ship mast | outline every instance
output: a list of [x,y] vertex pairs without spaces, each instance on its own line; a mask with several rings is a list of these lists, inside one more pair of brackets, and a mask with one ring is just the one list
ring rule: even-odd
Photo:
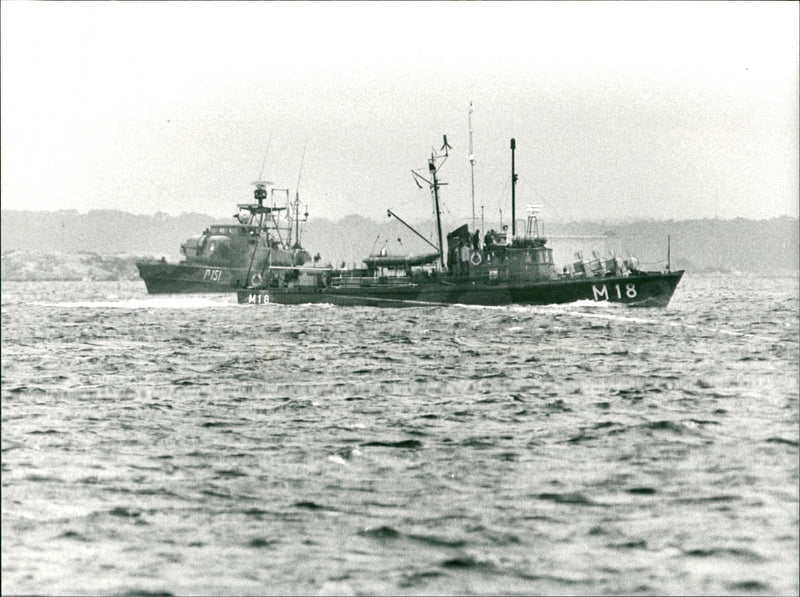
[[[428,163],[428,167],[431,179],[429,180],[417,172],[412,169],[412,174],[419,186],[418,180],[421,180],[427,184],[431,190],[434,200],[438,239],[438,249],[441,266],[444,270],[445,266],[443,251],[442,232],[439,201],[439,187],[447,184],[438,180],[438,171],[442,166],[449,155],[448,150],[452,148],[447,141],[446,135],[443,135],[443,145],[439,154],[432,152]],[[438,164],[436,160],[440,160]]]
[[439,200],[438,192],[440,184],[437,178],[437,172],[434,155],[433,154],[429,162],[429,170],[431,173],[433,182],[432,186],[435,202],[436,219],[437,227],[440,262],[444,269],[443,247]]
[[[264,223],[265,211],[263,201],[269,196],[266,187],[272,183],[262,180],[260,176],[258,181],[253,183],[256,188],[253,195],[258,204],[244,205],[239,205],[238,208],[245,208],[249,210],[251,214],[251,222],[258,213],[258,237],[265,231]],[[244,286],[250,283],[250,277],[258,246],[257,242],[253,245],[253,249],[248,267]],[[270,245],[268,232],[265,236],[265,243],[268,248]],[[263,162],[262,164],[262,176],[263,174]]]
[[510,145],[512,157],[511,163],[512,169],[512,190],[511,194],[512,202],[511,206],[512,210],[511,217],[511,233],[512,239],[516,236],[515,229],[515,188],[517,180],[517,176],[515,172],[515,139],[511,138]]
[[474,231],[476,227],[475,204],[475,192],[474,171],[475,159],[473,147],[473,134],[472,121],[473,105],[470,101],[469,116],[468,120],[469,122],[469,159],[471,167],[471,188],[472,210],[472,228]]
[[[306,153],[306,147],[304,146],[298,178],[296,189],[293,215],[294,213],[295,233],[295,242],[293,248],[297,249],[301,247],[300,242],[299,223],[300,225],[299,200],[299,186],[301,178],[304,161],[305,151]],[[306,208],[304,223],[308,218],[308,212]]]

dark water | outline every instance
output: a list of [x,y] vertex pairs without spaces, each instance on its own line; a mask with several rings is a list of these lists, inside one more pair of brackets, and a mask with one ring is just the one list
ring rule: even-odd
[[667,311],[586,305],[540,307],[375,309],[326,307],[238,306],[233,296],[150,297],[139,283],[2,284],[2,593],[97,594],[144,592],[180,594],[798,594],[798,278],[688,276],[684,279]]

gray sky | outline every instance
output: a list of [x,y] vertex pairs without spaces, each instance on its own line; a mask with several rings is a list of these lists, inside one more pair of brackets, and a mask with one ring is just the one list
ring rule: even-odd
[[511,2],[383,3],[176,2],[2,2],[2,207],[6,209],[117,209],[140,213],[195,211],[228,218],[237,202],[249,201],[267,149],[264,177],[294,191],[306,149],[299,191],[313,217],[337,218],[355,213],[379,219],[388,206],[415,221],[430,215],[430,196],[413,184],[410,169],[425,168],[428,155],[446,133],[454,151],[443,169],[445,214],[452,220],[467,219],[471,212],[467,109],[473,101],[476,201],[490,219],[510,209],[510,137],[517,140],[518,206],[541,203],[549,219],[753,217],[798,216],[798,2],[600,3]]

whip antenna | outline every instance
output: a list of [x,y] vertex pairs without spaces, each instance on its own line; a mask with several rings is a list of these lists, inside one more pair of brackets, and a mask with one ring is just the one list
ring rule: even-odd
[[262,162],[261,171],[260,170],[259,180],[263,180],[263,173],[266,161],[269,148],[271,140],[271,131],[270,133]]
[[473,105],[470,101],[468,122],[469,124],[469,160],[471,167],[471,186],[472,208],[472,229],[475,230],[476,223],[475,208],[475,190],[474,171],[475,159],[473,147],[473,134],[472,121]]
[[301,157],[301,161],[296,188],[296,197],[299,197],[299,186],[301,178],[304,162],[304,157],[306,152],[307,146],[308,145],[304,145],[304,147],[303,152]]

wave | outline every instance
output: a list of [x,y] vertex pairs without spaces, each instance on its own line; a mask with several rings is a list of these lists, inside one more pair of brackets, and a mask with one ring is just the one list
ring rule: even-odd
[[444,568],[467,569],[476,569],[486,571],[492,571],[496,570],[496,565],[490,561],[479,559],[470,555],[462,555],[447,559],[441,562],[440,566]]
[[372,441],[360,444],[363,447],[384,447],[406,449],[420,449],[424,445],[418,440],[403,440],[401,441],[392,442],[380,441]]
[[335,511],[336,509],[328,506],[322,505],[312,501],[298,501],[293,504],[293,507],[301,509],[326,511]]
[[368,528],[360,530],[357,534],[363,537],[367,537],[381,540],[392,539],[396,539],[402,536],[401,533],[391,526],[383,525],[378,527]]
[[536,497],[541,500],[551,501],[556,503],[563,504],[587,505],[592,506],[597,505],[594,501],[579,492],[571,492],[567,493],[539,493]]
[[278,540],[270,540],[259,537],[251,539],[248,543],[248,546],[254,548],[262,548],[271,547],[281,542]]
[[731,547],[715,547],[711,548],[698,548],[686,550],[682,553],[687,556],[703,558],[731,556],[753,562],[762,562],[767,561],[767,558],[751,550],[747,549]]

